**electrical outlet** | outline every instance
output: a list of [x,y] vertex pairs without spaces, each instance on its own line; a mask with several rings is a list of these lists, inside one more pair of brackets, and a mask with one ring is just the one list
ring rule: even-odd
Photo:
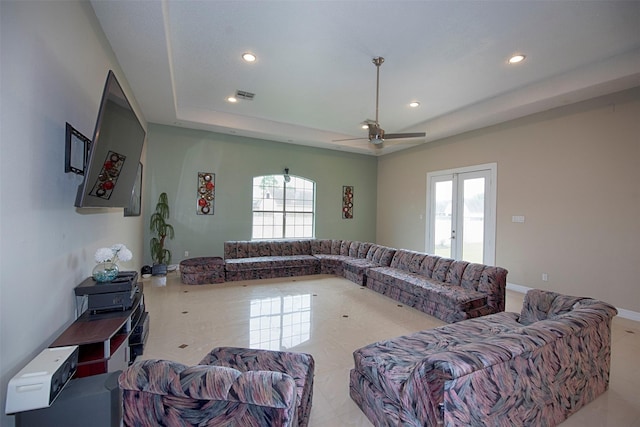
[[184,251],[184,256],[187,257],[189,256],[189,251],[187,250]]
[[548,280],[548,274],[546,273],[542,273],[542,281],[547,282]]

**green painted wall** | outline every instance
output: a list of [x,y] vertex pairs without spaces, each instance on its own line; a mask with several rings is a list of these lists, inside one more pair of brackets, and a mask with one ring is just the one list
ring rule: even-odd
[[[290,174],[314,180],[316,184],[316,238],[337,238],[375,242],[376,236],[377,157],[314,148],[169,126],[150,124],[147,143],[147,156],[144,170],[143,211],[145,218],[145,261],[150,263],[149,242],[151,236],[148,229],[149,217],[161,192],[167,192],[172,215],[168,222],[174,226],[176,238],[167,244],[173,255],[172,264],[184,259],[184,251],[189,251],[189,257],[202,256],[222,256],[224,240],[247,240],[251,238],[252,177],[260,175],[282,173],[285,167],[290,168]],[[216,174],[215,215],[196,215],[197,172],[211,172]],[[354,185],[354,218],[349,220],[341,219],[342,185]]]

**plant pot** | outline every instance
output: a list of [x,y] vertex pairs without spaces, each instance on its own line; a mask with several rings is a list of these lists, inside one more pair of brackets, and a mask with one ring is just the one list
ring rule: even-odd
[[151,271],[152,276],[165,275],[167,274],[167,265],[165,264],[153,264]]

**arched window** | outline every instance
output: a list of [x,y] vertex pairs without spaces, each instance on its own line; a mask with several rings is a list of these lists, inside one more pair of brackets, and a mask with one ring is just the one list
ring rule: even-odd
[[314,238],[315,225],[315,182],[304,178],[288,175],[277,175],[265,175],[253,177],[253,212],[252,239]]

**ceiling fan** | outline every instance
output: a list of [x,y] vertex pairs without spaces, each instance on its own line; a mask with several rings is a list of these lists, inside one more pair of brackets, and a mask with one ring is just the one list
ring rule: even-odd
[[[426,133],[422,132],[408,133],[386,133],[380,126],[378,118],[379,118],[379,81],[380,67],[384,62],[384,57],[376,57],[371,61],[375,64],[377,77],[376,82],[376,97],[375,120],[376,121],[366,120],[363,125],[363,129],[365,125],[368,129],[368,140],[376,147],[380,148],[385,140],[392,139],[425,137]],[[334,140],[337,141],[344,141],[349,140],[360,139],[362,138],[352,138],[350,139]]]

